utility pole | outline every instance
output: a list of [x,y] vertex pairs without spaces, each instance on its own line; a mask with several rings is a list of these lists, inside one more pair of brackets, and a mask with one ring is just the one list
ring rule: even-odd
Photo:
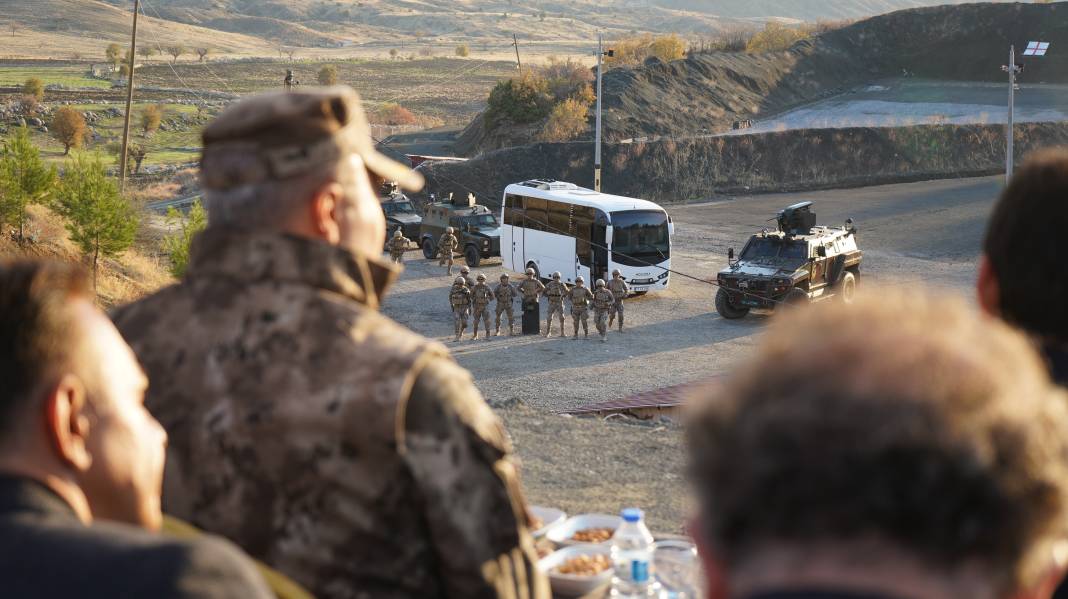
[[520,76],[522,76],[522,69],[519,52],[518,42],[517,37],[515,33],[513,33],[513,45],[515,49],[517,60],[517,66]]
[[1015,58],[1014,46],[1010,44],[1010,52],[1009,63],[1006,70],[1009,76],[1008,103],[1007,125],[1006,176],[1006,183],[1007,185],[1013,173],[1014,165],[1014,95],[1016,83],[1016,75],[1019,71],[1019,67],[1016,65]]
[[594,181],[594,191],[601,192],[601,174],[602,170],[601,149],[602,127],[602,58],[605,56],[614,56],[614,50],[604,51],[602,36],[598,34],[596,98],[595,151],[594,164],[595,168]]
[[120,191],[124,191],[127,176],[128,152],[132,104],[134,85],[136,52],[137,26],[139,7],[139,0],[134,0],[133,22],[131,42],[129,53],[128,76],[128,88],[120,160]]

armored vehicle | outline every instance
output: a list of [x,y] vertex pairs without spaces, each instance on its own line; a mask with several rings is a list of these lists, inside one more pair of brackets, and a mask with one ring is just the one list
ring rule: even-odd
[[401,228],[403,236],[409,239],[417,240],[420,233],[422,218],[416,211],[410,199],[398,189],[396,183],[387,183],[383,187],[379,195],[382,208],[387,222],[386,226],[387,242],[397,228]]
[[458,250],[462,252],[467,265],[473,268],[477,267],[483,259],[500,255],[500,228],[497,218],[487,207],[477,204],[474,195],[468,195],[466,199],[453,198],[451,193],[448,201],[428,204],[421,225],[419,239],[425,257],[430,259],[435,257],[439,240],[444,233],[447,227],[453,227],[455,235],[459,241]]
[[774,232],[766,230],[751,237],[736,260],[733,248],[728,250],[729,266],[718,273],[717,281],[719,286],[715,301],[718,313],[728,319],[742,318],[752,309],[772,310],[782,304],[799,304],[836,297],[849,304],[853,299],[860,274],[862,252],[857,248],[856,229],[851,219],[842,227],[817,226],[811,202],[803,202],[788,207],[777,214],[778,230]]

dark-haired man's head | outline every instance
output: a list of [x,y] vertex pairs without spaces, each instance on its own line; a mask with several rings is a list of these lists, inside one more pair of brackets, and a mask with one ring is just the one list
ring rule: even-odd
[[59,262],[21,261],[0,263],[0,380],[5,381],[0,388],[0,474],[37,479],[65,499],[85,522],[101,518],[157,529],[161,522],[160,497],[166,435],[156,420],[144,409],[142,401],[148,383],[133,354],[106,316],[94,306],[85,274],[75,266]]
[[995,206],[987,228],[978,284],[979,301],[984,309],[1037,337],[1045,343],[1068,348],[1068,247],[1066,237],[1068,230],[1068,150],[1044,150],[1029,158],[1016,172]]
[[736,599],[783,591],[832,591],[903,599],[1040,597],[1049,592],[1063,570],[1063,551],[1068,532],[1068,401],[1053,384],[1027,339],[995,319],[979,315],[962,301],[912,294],[906,297],[886,293],[859,299],[852,307],[820,305],[776,318],[754,355],[720,390],[710,390],[698,399],[689,430],[693,474],[701,506],[698,529],[715,591]]

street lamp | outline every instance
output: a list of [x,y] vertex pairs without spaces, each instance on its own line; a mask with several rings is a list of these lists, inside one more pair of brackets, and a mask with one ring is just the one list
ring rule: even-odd
[[[1002,66],[1002,70],[1008,73],[1009,79],[1008,113],[1007,122],[1006,179],[1007,184],[1012,175],[1014,167],[1014,98],[1016,87],[1016,76],[1023,71],[1023,65],[1016,65],[1014,46],[1010,45],[1010,56],[1009,64]],[[1051,43],[1047,42],[1030,41],[1023,53],[1023,56],[1041,57],[1045,55]]]
[[606,51],[603,48],[602,35],[598,34],[597,68],[596,113],[595,138],[595,164],[594,191],[601,192],[601,145],[602,123],[602,57],[614,57],[614,50],[610,49]]

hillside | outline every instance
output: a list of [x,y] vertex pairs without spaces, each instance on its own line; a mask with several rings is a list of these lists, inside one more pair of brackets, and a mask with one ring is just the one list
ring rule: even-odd
[[[604,132],[607,142],[648,136],[687,137],[723,131],[733,120],[766,116],[878,79],[900,77],[905,70],[913,76],[938,80],[1001,81],[1004,76],[999,67],[1006,62],[1009,44],[1023,45],[1032,38],[1052,42],[1054,48],[1068,46],[1068,4],[1000,4],[988,3],[913,9],[874,17],[797,44],[788,51],[763,54],[719,53],[698,55],[666,64],[654,59],[639,67],[610,70],[604,76]],[[529,142],[518,128],[513,135],[506,125],[497,130],[487,130],[480,116],[465,131],[456,147],[461,154],[468,155]],[[1068,54],[1052,53],[1040,60],[1028,60],[1024,78],[1029,83],[1059,83],[1068,81]]]

